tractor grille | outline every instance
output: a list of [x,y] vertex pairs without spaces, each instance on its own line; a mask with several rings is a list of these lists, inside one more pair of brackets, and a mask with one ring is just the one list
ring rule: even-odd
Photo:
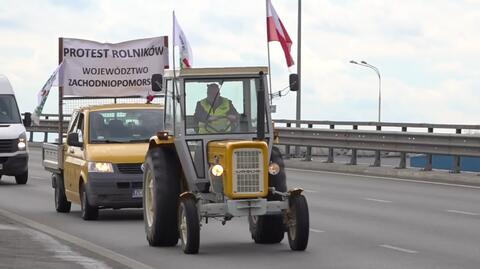
[[0,140],[0,153],[8,153],[15,152],[16,150],[16,143],[15,145],[16,140]]
[[141,165],[141,163],[135,163],[133,164],[117,164],[117,167],[121,174],[142,174]]
[[264,171],[263,164],[263,158],[261,149],[251,148],[249,149],[238,149],[234,150],[233,155],[233,192],[238,194],[239,193],[258,193],[263,192],[263,186],[264,188],[263,179],[263,175]]

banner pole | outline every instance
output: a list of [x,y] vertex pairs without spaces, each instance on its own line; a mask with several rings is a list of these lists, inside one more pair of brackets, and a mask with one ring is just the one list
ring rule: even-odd
[[[59,85],[58,89],[59,89],[58,93],[58,97],[59,107],[58,105],[59,113],[59,119],[58,140],[58,144],[61,145],[63,144],[63,80],[63,74],[57,74],[58,78]],[[63,39],[61,36],[59,39],[59,63],[60,65],[63,61]],[[59,69],[59,73],[63,72]]]

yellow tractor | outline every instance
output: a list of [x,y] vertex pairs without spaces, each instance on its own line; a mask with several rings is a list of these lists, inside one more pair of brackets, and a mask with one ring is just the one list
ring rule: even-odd
[[235,217],[248,217],[251,235],[254,241],[261,244],[272,244],[281,242],[286,231],[291,250],[305,250],[308,244],[309,230],[309,217],[307,201],[299,188],[287,190],[285,169],[280,150],[273,145],[275,138],[266,88],[267,67],[241,67],[237,68],[203,68],[185,69],[169,75],[152,77],[152,91],[165,91],[164,131],[159,132],[150,139],[149,147],[143,167],[143,202],[146,237],[151,246],[175,246],[180,238],[183,251],[188,254],[194,254],[199,252],[201,222],[208,223],[208,219],[220,219],[223,224]]

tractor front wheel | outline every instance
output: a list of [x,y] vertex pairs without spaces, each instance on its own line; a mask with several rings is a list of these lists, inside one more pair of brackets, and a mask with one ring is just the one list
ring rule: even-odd
[[182,250],[187,254],[194,254],[198,253],[199,249],[200,235],[200,226],[198,213],[196,205],[195,200],[190,198],[186,198],[181,200],[179,207],[178,218],[178,222],[179,232],[181,240],[182,246]]
[[301,251],[305,250],[308,244],[309,234],[309,214],[307,202],[305,197],[301,194],[299,195],[291,196],[289,199],[289,208],[286,213],[287,221],[288,233],[287,231],[289,243],[291,249],[297,251]]

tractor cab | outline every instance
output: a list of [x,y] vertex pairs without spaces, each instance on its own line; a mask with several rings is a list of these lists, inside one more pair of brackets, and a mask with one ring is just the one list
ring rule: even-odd
[[[175,137],[175,146],[178,151],[186,177],[194,180],[200,192],[207,192],[210,181],[208,171],[215,163],[220,161],[216,155],[209,161],[209,152],[214,148],[218,148],[219,143],[249,141],[253,144],[265,145],[271,150],[271,141],[272,125],[268,106],[263,102],[262,108],[264,113],[258,113],[258,105],[257,96],[262,88],[263,101],[268,99],[264,84],[268,68],[260,67],[249,67],[247,68],[215,68],[187,69],[183,70],[174,78],[171,73],[166,75],[165,80],[166,93],[165,108],[165,131]],[[258,126],[260,116],[263,120],[261,126]],[[263,159],[268,160],[268,149]],[[176,79],[176,85],[174,88],[174,79]],[[257,133],[261,130],[261,134]]]

